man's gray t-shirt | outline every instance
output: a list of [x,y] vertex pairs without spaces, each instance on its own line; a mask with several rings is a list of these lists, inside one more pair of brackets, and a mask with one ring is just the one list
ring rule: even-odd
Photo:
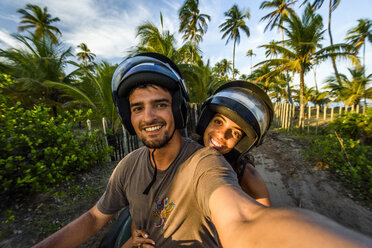
[[100,211],[106,214],[112,214],[129,204],[130,208],[130,213],[137,229],[145,230],[156,243],[156,247],[180,247],[184,246],[201,247],[218,247],[217,231],[211,221],[209,206],[209,198],[215,189],[224,185],[230,185],[239,187],[235,173],[230,166],[219,153],[211,148],[203,148],[196,142],[186,139],[178,155],[167,170],[157,172],[157,179],[151,188],[148,195],[144,195],[143,192],[153,177],[154,169],[151,165],[149,150],[145,147],[140,148],[125,157],[118,165],[110,179],[106,191],[99,201],[97,206]]

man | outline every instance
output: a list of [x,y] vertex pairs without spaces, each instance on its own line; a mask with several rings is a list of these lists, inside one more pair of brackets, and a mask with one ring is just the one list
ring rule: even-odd
[[179,69],[167,58],[159,54],[147,53],[127,59],[116,70],[113,77],[113,97],[124,126],[132,134],[136,133],[145,145],[126,156],[118,165],[111,177],[105,193],[94,207],[77,219],[34,247],[74,247],[83,242],[100,230],[115,213],[129,204],[135,227],[148,233],[155,244],[148,243],[142,247],[218,247],[220,241],[223,247],[315,247],[361,247],[369,245],[370,239],[345,228],[315,213],[298,209],[268,209],[259,204],[242,192],[239,186],[234,172],[227,162],[217,152],[210,148],[204,148],[192,141],[182,137],[179,130],[185,126],[186,120],[188,96]]

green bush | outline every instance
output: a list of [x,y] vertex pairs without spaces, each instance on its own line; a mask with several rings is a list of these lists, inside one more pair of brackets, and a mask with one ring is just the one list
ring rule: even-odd
[[328,124],[330,129],[337,132],[341,137],[356,140],[361,140],[361,143],[371,145],[372,143],[372,109],[368,109],[367,113],[365,114],[348,112],[343,114],[334,121]]
[[[84,114],[80,110],[73,113],[66,112],[62,115],[55,117],[50,116],[51,109],[41,105],[35,105],[32,110],[22,108],[19,102],[12,106],[4,96],[0,94],[0,179],[1,195],[11,196],[44,191],[54,184],[70,180],[79,172],[89,169],[92,165],[105,163],[110,149],[106,148],[97,149],[101,146],[101,138],[97,130],[90,135],[84,130],[79,129],[77,124],[85,121],[91,112],[91,110]],[[1,87],[7,82],[3,82]]]
[[362,145],[359,140],[347,139],[340,140],[333,134],[322,136],[317,136],[312,139],[312,143],[308,148],[305,154],[309,160],[317,162],[321,161],[329,165],[329,169],[337,175],[344,184],[355,192],[357,197],[365,200],[372,201],[372,147],[370,146]]

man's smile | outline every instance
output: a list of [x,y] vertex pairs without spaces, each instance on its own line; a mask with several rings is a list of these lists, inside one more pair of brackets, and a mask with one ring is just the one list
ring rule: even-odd
[[147,127],[143,129],[147,132],[151,132],[156,131],[162,128],[164,126],[162,125],[156,125],[158,126]]

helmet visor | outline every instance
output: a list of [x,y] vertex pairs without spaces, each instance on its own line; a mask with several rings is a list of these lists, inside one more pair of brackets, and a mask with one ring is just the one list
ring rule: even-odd
[[[259,100],[259,98],[253,93],[248,90],[240,88],[228,88],[216,93],[213,98],[214,98],[211,103],[218,104],[217,99],[230,99],[230,103],[226,103],[230,106],[226,106],[234,111],[247,122],[252,126],[255,126],[254,123],[249,123],[249,118],[244,118],[247,116],[247,112],[251,112],[255,118],[258,124],[259,128],[259,135],[262,135],[266,130],[268,126],[270,119],[269,114],[267,110],[264,102]],[[234,105],[233,102],[238,102],[242,106],[244,106],[244,110],[240,109],[234,109]]]
[[[188,97],[187,90],[184,81],[169,65],[165,63],[161,63],[154,59],[154,61],[144,61],[140,56],[131,58],[121,63],[116,70],[113,76],[112,81],[112,90],[120,92],[120,96],[124,96],[129,94],[130,89],[136,85],[129,84],[125,84],[124,88],[118,91],[119,87],[122,88],[121,83],[132,76],[141,74],[146,75],[151,75],[157,74],[161,75],[173,80],[175,83],[168,83],[162,86],[172,91],[178,90],[180,87],[185,96]],[[152,83],[157,84],[157,82],[151,78],[147,78],[145,77],[136,77],[139,79],[144,81],[142,82],[136,82],[137,85],[143,83]]]

